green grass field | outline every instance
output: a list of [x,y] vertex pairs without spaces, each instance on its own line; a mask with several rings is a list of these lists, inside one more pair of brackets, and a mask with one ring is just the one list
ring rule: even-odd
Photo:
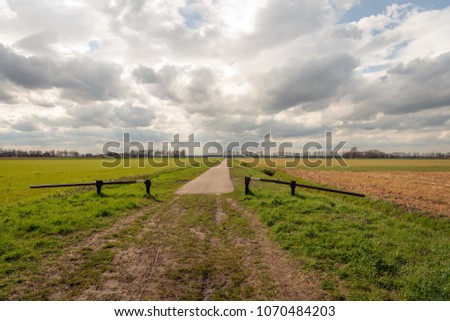
[[[236,189],[234,193],[219,198],[229,217],[220,225],[214,223],[213,213],[217,206],[216,196],[187,196],[177,199],[174,195],[175,190],[207,169],[204,165],[182,169],[176,167],[172,162],[165,168],[148,167],[140,168],[135,160],[129,168],[102,169],[99,159],[0,160],[0,300],[10,300],[19,289],[40,289],[26,291],[20,299],[36,300],[48,298],[56,284],[43,282],[42,277],[53,263],[58,266],[61,255],[70,251],[88,237],[105,230],[144,207],[149,210],[141,220],[156,214],[170,229],[142,232],[142,221],[138,220],[122,231],[110,233],[104,247],[94,251],[88,247],[76,250],[79,256],[71,265],[77,267],[60,281],[69,288],[66,298],[73,298],[86,287],[95,283],[102,272],[110,270],[116,249],[147,242],[156,243],[163,241],[173,248],[180,261],[165,272],[171,283],[167,291],[172,294],[167,298],[202,299],[202,289],[198,284],[206,280],[215,284],[214,299],[235,299],[276,298],[273,281],[267,287],[262,283],[248,284],[247,279],[256,274],[263,278],[264,271],[250,271],[248,267],[229,263],[242,261],[240,248],[232,246],[235,239],[249,239],[250,245],[254,234],[241,214],[246,208],[268,227],[271,238],[293,258],[302,262],[302,268],[316,277],[322,289],[334,299],[343,300],[448,300],[450,296],[450,223],[447,217],[433,218],[418,212],[409,212],[391,203],[308,190],[297,189],[297,196],[290,196],[289,186],[251,182],[252,195],[243,196],[244,176],[264,177],[263,168],[242,166],[240,161],[234,161],[231,173]],[[402,170],[449,171],[448,161],[391,161],[352,160],[353,170]],[[105,186],[97,196],[95,187],[29,190],[29,184],[84,182],[100,179],[106,181],[118,179],[152,178],[152,195],[147,197],[143,184]],[[294,178],[276,169],[274,178],[288,181]],[[244,209],[231,208],[228,198]],[[199,240],[192,230],[201,231]],[[134,239],[139,234],[146,235],[144,239]]]
[[[153,167],[146,163],[141,168],[137,159],[131,159],[128,168],[120,166],[114,168],[102,167],[102,159],[0,159],[0,206],[37,199],[53,195],[60,195],[69,190],[73,193],[73,189],[30,189],[29,185],[86,182],[95,182],[97,179],[106,181],[133,177],[150,177],[155,173],[163,171],[169,171],[175,169],[173,159],[156,159],[157,162],[168,162],[166,167]],[[105,187],[105,190],[110,188]]]

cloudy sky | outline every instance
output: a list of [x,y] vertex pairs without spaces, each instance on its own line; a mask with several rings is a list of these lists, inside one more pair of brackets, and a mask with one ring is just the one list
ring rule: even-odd
[[388,151],[450,151],[450,0],[376,0],[245,0],[112,0],[108,1],[44,0],[0,0],[0,147],[30,149],[68,148],[86,152],[100,152],[103,142],[121,139],[125,131],[131,133],[131,139],[143,142],[170,139],[179,132],[182,140],[192,133],[202,141],[260,140],[269,131],[277,141],[294,141],[298,146],[312,139],[323,141],[325,131],[333,131],[336,140],[349,140],[347,147],[376,148]]

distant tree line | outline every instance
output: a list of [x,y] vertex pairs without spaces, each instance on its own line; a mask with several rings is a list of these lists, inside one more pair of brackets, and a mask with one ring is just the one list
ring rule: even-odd
[[446,153],[439,153],[441,152],[433,153],[417,153],[419,152],[412,153],[400,152],[386,153],[375,149],[364,151],[358,151],[357,147],[353,147],[348,151],[343,153],[341,157],[350,159],[355,158],[363,159],[365,158],[369,159],[386,158],[396,158],[419,159],[450,159],[450,152]]
[[62,150],[51,150],[47,151],[37,150],[31,150],[9,149],[4,149],[0,148],[0,157],[41,157],[54,158],[52,157],[65,158],[93,157],[94,155],[89,153],[85,154],[79,153],[78,151]]
[[[5,149],[0,148],[0,157],[22,157],[65,158],[79,158],[102,157],[131,158],[156,157],[183,158],[187,156],[185,150],[150,150],[140,151],[134,150],[127,153],[109,153],[105,154],[79,153],[78,151],[63,149],[65,150],[47,150],[49,151],[35,150]],[[342,153],[342,157],[350,159],[354,158],[363,159],[394,158],[417,159],[450,159],[450,152],[444,153],[440,152],[432,153],[416,153],[399,152],[387,153],[374,149],[363,151],[359,151],[356,146],[347,151]],[[295,153],[287,152],[282,154],[276,153],[271,155],[271,157],[293,157],[297,158],[308,157],[312,157],[325,158],[333,155],[327,155],[325,151],[315,151],[308,155],[303,155],[299,153]],[[246,153],[235,152],[226,154],[225,157],[252,157],[256,156],[263,157],[270,157],[262,152],[254,153]]]
[[186,157],[186,151],[184,150],[166,151],[168,150],[156,150],[140,151],[134,150],[129,153],[116,153],[98,154],[86,153],[84,154],[77,151],[69,150],[66,149],[62,150],[50,150],[46,151],[38,150],[4,149],[0,148],[0,157],[29,157],[60,158],[72,158],[95,157],[124,157],[128,158],[149,157],[169,157],[173,158],[182,157]]
[[155,157],[161,157],[178,158],[182,158],[186,157],[186,151],[184,150],[175,150],[171,151],[165,150],[145,150],[139,151],[137,150],[133,150],[128,153],[124,153],[110,152],[103,155],[102,156],[121,158],[125,157],[126,158],[132,158]]

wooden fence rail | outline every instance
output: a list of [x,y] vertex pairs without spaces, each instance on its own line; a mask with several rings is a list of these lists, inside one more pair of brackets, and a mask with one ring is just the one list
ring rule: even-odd
[[296,183],[296,181],[292,181],[288,182],[278,180],[259,178],[253,177],[249,176],[251,177],[245,177],[245,195],[248,195],[250,192],[249,185],[252,180],[257,181],[273,183],[285,185],[289,185],[291,188],[291,195],[295,195],[295,191],[296,187],[299,187],[324,191],[354,196],[359,197],[365,197],[365,195],[364,194],[356,193],[345,191],[314,186]]
[[96,180],[96,182],[88,183],[78,183],[56,184],[33,185],[29,187],[33,189],[36,188],[48,188],[67,187],[90,186],[96,186],[97,190],[97,194],[101,195],[101,190],[102,186],[107,185],[116,185],[127,184],[144,183],[146,188],[146,193],[150,196],[151,181],[148,179],[144,180],[139,180],[119,181],[115,181],[105,182],[101,180]]

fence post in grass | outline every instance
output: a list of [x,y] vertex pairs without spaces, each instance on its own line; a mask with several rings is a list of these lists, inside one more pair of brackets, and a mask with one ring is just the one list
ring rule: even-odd
[[249,193],[249,186],[251,179],[250,177],[245,177],[245,195],[248,195]]
[[103,185],[103,181],[101,180],[96,180],[96,184],[97,192],[98,195],[101,195],[101,189]]
[[294,196],[295,196],[296,181],[291,181],[290,183],[291,191],[291,195]]
[[150,192],[151,182],[148,178],[146,181],[145,179],[146,192],[149,196],[150,194]]

